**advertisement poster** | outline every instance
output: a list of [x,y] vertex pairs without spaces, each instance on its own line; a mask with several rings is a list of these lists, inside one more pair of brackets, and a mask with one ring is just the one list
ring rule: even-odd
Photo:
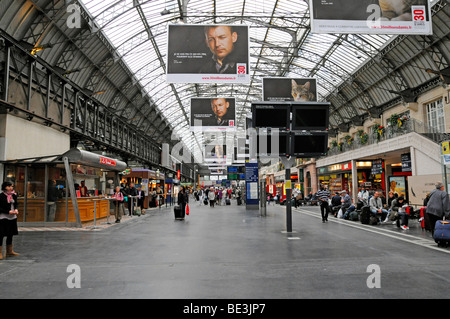
[[237,158],[240,159],[248,159],[249,157],[249,145],[247,142],[246,138],[237,138]]
[[398,194],[398,196],[402,196],[406,199],[407,199],[407,195],[406,190],[407,190],[406,185],[406,177],[404,176],[390,176],[389,179],[389,191],[391,191]]
[[210,144],[212,145],[205,145],[205,149],[204,158],[205,162],[211,162],[215,164],[222,164],[226,163],[226,157],[227,159],[226,152],[226,145],[216,145]]
[[173,24],[168,26],[167,83],[242,83],[246,84],[250,83],[249,42],[249,37],[248,26],[242,25],[216,25],[218,24],[204,25]]
[[410,202],[410,204],[422,206],[425,198],[428,193],[435,189],[436,182],[442,180],[442,175],[438,174],[432,175],[408,176],[408,199]]
[[385,34],[428,35],[432,34],[431,7],[429,0],[310,0],[311,16],[311,28],[313,33],[346,33]]
[[217,98],[191,98],[190,125],[192,131],[199,131],[220,130],[235,131],[236,129],[235,123],[236,117],[235,98],[225,98],[219,97]]
[[316,79],[312,78],[263,78],[263,101],[276,102],[284,102],[288,101],[295,102],[317,102],[317,84]]

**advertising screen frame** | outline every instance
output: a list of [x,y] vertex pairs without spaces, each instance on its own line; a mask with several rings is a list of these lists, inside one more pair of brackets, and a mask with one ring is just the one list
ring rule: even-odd
[[[317,102],[317,78],[300,78],[272,77],[266,77],[262,79],[262,97],[263,101],[271,102]],[[296,101],[292,93],[293,89],[293,85],[292,81],[295,81],[295,85],[300,86],[305,86],[309,81],[309,88],[308,92],[313,95],[312,100],[306,101],[302,100],[300,101]]]
[[[192,98],[190,100],[190,131],[236,131],[236,99],[233,97],[224,97],[220,96],[218,97],[212,97],[204,98],[206,97]],[[216,121],[216,116],[212,106],[213,100],[219,99],[225,99],[229,106],[227,110],[228,116],[225,117],[226,124],[218,124]],[[202,121],[202,125],[196,125],[198,121]]]
[[[166,77],[167,83],[186,83],[249,84],[251,71],[250,62],[249,33],[249,26],[240,24],[239,25],[231,24],[168,24],[167,29],[167,37]],[[208,46],[208,42],[206,39],[205,27],[225,27],[232,27],[232,35],[235,31],[236,36],[232,36],[232,42],[235,46],[228,56],[232,56],[236,61],[231,60],[226,69],[235,71],[237,73],[220,73],[216,71],[212,53]]]
[[424,4],[415,5],[411,7],[411,13],[407,12],[400,15],[393,16],[395,10],[388,8],[383,12],[377,1],[367,0],[310,0],[311,24],[311,31],[314,33],[378,34],[397,35],[432,35],[432,23],[431,4],[429,0],[423,0]]

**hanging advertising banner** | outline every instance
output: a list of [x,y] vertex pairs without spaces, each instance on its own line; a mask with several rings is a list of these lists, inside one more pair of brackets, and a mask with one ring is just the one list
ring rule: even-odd
[[203,131],[220,130],[235,131],[236,129],[235,123],[236,117],[235,98],[225,98],[219,97],[217,98],[191,98],[190,127],[192,131]]
[[225,164],[227,161],[227,147],[228,146],[224,145],[215,144],[217,145],[210,144],[212,145],[205,145],[204,148],[205,149],[204,156],[204,160],[205,162],[209,162],[215,164]]
[[263,78],[263,101],[276,102],[284,102],[288,101],[299,102],[317,102],[317,83],[315,78],[281,78],[275,77],[273,78]]
[[342,33],[387,34],[424,35],[432,35],[431,5],[429,0],[318,0],[310,0],[311,18],[311,29],[313,33]]
[[249,37],[248,26],[242,25],[218,25],[216,24],[206,25],[173,24],[168,26],[167,82],[172,83],[239,83],[250,84]]

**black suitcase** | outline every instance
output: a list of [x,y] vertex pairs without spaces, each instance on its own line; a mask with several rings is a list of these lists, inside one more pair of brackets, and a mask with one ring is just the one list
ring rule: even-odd
[[208,199],[205,198],[203,202],[204,202],[204,205],[208,205]]
[[175,205],[174,207],[174,211],[175,219],[181,219],[183,218],[181,210],[181,207],[179,205]]
[[242,201],[240,197],[238,197],[237,200],[237,205],[241,205],[242,203]]
[[226,199],[226,205],[231,205],[230,199]]
[[369,224],[370,222],[370,207],[368,206],[363,206],[361,210],[360,219],[361,223],[364,224]]

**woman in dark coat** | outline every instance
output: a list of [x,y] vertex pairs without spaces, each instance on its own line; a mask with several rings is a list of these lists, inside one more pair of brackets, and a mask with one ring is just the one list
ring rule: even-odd
[[188,203],[187,195],[184,187],[185,186],[181,186],[179,193],[178,192],[177,204],[180,206],[182,219],[184,219],[185,215],[186,204]]
[[20,255],[13,251],[13,247],[12,240],[14,235],[18,235],[17,219],[18,209],[18,205],[17,196],[13,189],[13,184],[10,182],[4,182],[1,187],[0,200],[0,259],[3,259],[2,251],[3,241],[3,237],[6,237],[6,256],[15,256]]

